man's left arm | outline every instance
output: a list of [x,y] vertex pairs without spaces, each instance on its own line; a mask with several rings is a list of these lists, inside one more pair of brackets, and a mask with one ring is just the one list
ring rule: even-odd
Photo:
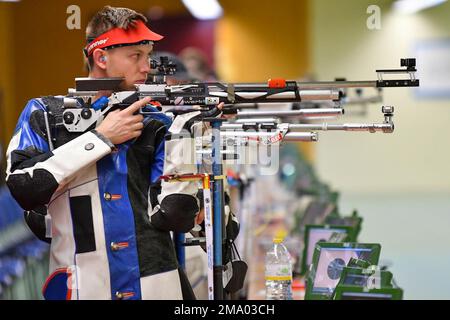
[[169,129],[162,137],[158,134],[159,142],[157,145],[152,170],[152,183],[150,191],[152,206],[152,211],[150,214],[150,220],[153,225],[159,229],[183,233],[189,232],[194,227],[195,219],[199,212],[200,208],[199,201],[197,197],[198,185],[196,181],[176,182],[159,181],[160,175],[173,175],[192,174],[197,172],[197,167],[191,153],[194,152],[194,140],[189,129],[185,127],[189,120],[198,114],[194,114],[185,117],[179,116],[175,119]]

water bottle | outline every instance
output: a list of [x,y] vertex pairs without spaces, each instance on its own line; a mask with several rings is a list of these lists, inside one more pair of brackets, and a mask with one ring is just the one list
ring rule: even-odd
[[265,274],[266,296],[266,300],[292,300],[292,266],[291,257],[286,247],[283,243],[283,238],[276,238],[273,239],[273,245],[270,250],[266,253],[265,262]]

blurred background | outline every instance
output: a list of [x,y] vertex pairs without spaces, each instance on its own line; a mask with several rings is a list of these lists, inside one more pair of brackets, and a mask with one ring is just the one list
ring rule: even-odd
[[[403,287],[406,299],[450,299],[450,221],[450,37],[450,1],[390,0],[244,0],[238,1],[226,0],[212,1],[211,13],[207,9],[206,0],[200,1],[203,7],[198,14],[180,0],[131,0],[127,1],[79,0],[23,0],[19,1],[0,1],[0,143],[3,148],[1,159],[4,168],[4,154],[20,112],[30,98],[48,95],[66,94],[68,88],[74,86],[74,78],[86,75],[82,52],[85,42],[84,29],[91,16],[104,5],[125,6],[146,14],[151,28],[166,37],[155,48],[184,56],[187,62],[191,56],[202,57],[206,74],[205,79],[216,77],[227,82],[265,81],[270,78],[298,79],[312,76],[317,80],[334,80],[337,76],[352,80],[376,80],[375,69],[399,67],[400,58],[416,57],[421,88],[387,89],[383,91],[384,103],[395,107],[395,133],[389,134],[322,132],[317,143],[303,143],[298,146],[313,166],[319,177],[341,192],[340,207],[348,213],[356,207],[365,220],[361,241],[382,243],[382,259],[390,261],[398,283]],[[343,122],[365,122],[369,119],[379,119],[381,105],[370,105],[365,116],[346,115]],[[7,233],[0,230],[0,245]],[[6,206],[0,206],[0,219],[4,210]]]

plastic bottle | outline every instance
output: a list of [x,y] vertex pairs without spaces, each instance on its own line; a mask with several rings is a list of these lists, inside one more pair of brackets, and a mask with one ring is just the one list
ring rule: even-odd
[[265,262],[265,276],[266,296],[266,300],[292,300],[292,266],[291,257],[286,247],[283,243],[283,238],[277,237],[273,239],[273,247],[266,253]]

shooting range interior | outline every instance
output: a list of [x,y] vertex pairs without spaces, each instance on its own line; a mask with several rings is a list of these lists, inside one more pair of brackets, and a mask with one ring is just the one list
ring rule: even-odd
[[[407,300],[450,299],[450,146],[450,1],[408,0],[202,0],[90,0],[0,0],[0,299],[44,299],[41,289],[57,261],[51,251],[61,249],[38,239],[25,220],[20,201],[13,191],[22,187],[13,186],[13,173],[34,169],[34,157],[21,168],[8,163],[18,158],[13,149],[31,146],[16,141],[25,131],[18,126],[19,118],[30,99],[62,95],[88,107],[100,88],[81,90],[74,78],[89,77],[83,49],[87,44],[85,29],[93,15],[106,5],[129,8],[146,15],[148,27],[165,38],[153,44],[154,52],[169,53],[182,64],[186,75],[179,86],[190,83],[204,90],[201,95],[186,86],[177,92],[167,81],[172,75],[161,58],[158,72],[163,72],[161,109],[173,121],[181,116],[171,111],[180,100],[189,108],[188,97],[199,98],[202,114],[222,101],[234,115],[219,121],[201,119],[203,126],[221,126],[211,131],[228,144],[217,149],[211,136],[209,146],[202,145],[202,165],[193,166],[199,175],[188,177],[166,175],[173,185],[185,179],[203,190],[202,206],[224,216],[221,237],[226,237],[232,211],[241,227],[233,243],[248,268],[239,282],[207,274],[227,261],[217,253],[219,232],[204,225],[202,231],[171,233],[179,264],[184,268],[197,299],[240,299],[253,300],[276,299],[402,299]],[[282,246],[272,238],[281,238],[290,258],[289,275],[281,274],[282,259],[275,262],[266,257]],[[340,275],[370,269],[377,270],[361,283],[352,284]],[[57,241],[61,235],[47,228],[58,221],[48,206],[49,213],[43,221],[44,233]],[[82,135],[81,129],[61,116],[58,132],[66,130]],[[139,96],[155,97],[156,84],[136,86]],[[115,203],[114,193],[92,202],[93,211],[102,203]],[[211,160],[213,151],[230,153],[232,159]],[[110,298],[145,297],[141,294],[112,293]],[[81,298],[83,288],[68,288],[73,299]],[[211,196],[206,191],[204,174],[211,178]],[[206,249],[214,250],[214,265],[208,262]],[[101,209],[93,215],[101,222],[107,211]],[[99,120],[85,125],[86,132],[100,124]],[[133,197],[120,196],[135,210]],[[63,105],[81,120],[84,114]],[[211,171],[211,162],[221,165],[220,171]],[[269,164],[260,155],[269,149]],[[104,193],[99,177],[97,196]],[[235,282],[239,288],[233,291],[227,284]],[[123,252],[118,241],[113,250]],[[47,145],[48,135],[38,139]],[[225,85],[200,85],[219,82]]]

